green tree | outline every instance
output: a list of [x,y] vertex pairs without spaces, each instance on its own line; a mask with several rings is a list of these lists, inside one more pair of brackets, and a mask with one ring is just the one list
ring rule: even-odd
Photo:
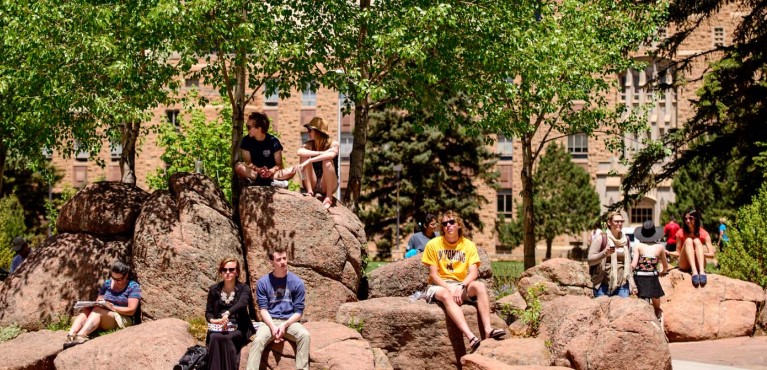
[[647,124],[636,115],[623,116],[624,106],[611,107],[605,99],[611,88],[610,78],[637,64],[627,56],[655,31],[666,9],[664,3],[651,3],[607,0],[591,1],[576,0],[552,1],[531,0],[516,2],[499,2],[493,13],[494,22],[483,23],[481,28],[474,24],[461,22],[461,26],[472,31],[460,35],[466,48],[460,56],[462,76],[448,82],[467,95],[473,104],[470,116],[479,118],[474,127],[521,140],[522,170],[522,206],[524,210],[524,267],[529,268],[535,265],[535,221],[533,165],[548,142],[560,139],[562,135],[581,133],[592,136],[599,131],[611,150],[621,146],[623,132],[641,130]]
[[[489,202],[479,192],[479,186],[483,183],[494,187],[497,174],[494,169],[495,157],[481,138],[475,135],[467,135],[463,128],[447,131],[440,131],[427,115],[417,113],[407,114],[398,110],[388,110],[375,113],[371,117],[369,149],[366,158],[364,185],[367,190],[360,196],[360,218],[365,223],[367,237],[378,240],[379,256],[387,257],[391,251],[396,231],[397,201],[397,188],[399,184],[399,206],[401,224],[406,225],[401,231],[402,236],[412,231],[412,220],[422,218],[427,212],[436,214],[447,209],[453,209],[460,213],[469,232],[473,229],[482,229],[483,225],[479,216],[480,207]],[[398,182],[394,165],[403,165]]]
[[[176,73],[174,67],[166,63],[171,49],[166,47],[174,23],[166,21],[177,17],[176,2],[167,0],[111,2],[81,0],[64,2],[22,0],[3,3],[0,18],[3,33],[0,51],[4,57],[0,61],[0,175],[4,169],[7,158],[24,158],[31,169],[42,169],[44,161],[43,149],[68,157],[79,151],[88,151],[98,163],[104,164],[96,155],[108,137],[118,144],[129,124],[134,125],[129,130],[137,131],[137,123],[148,118],[148,111],[166,98],[177,84],[172,79]],[[123,140],[124,157],[134,152],[132,144]]]
[[[541,156],[534,175],[534,206],[536,210],[534,222],[536,226],[536,240],[546,240],[546,259],[551,258],[552,243],[555,237],[564,234],[576,234],[588,229],[599,214],[600,208],[599,197],[591,183],[589,174],[582,168],[573,163],[570,155],[563,146],[553,143],[547,147],[545,154]],[[499,238],[504,245],[515,245],[521,241],[519,236],[524,224],[524,213],[520,207],[518,220],[508,223],[499,221]]]
[[764,217],[767,213],[767,185],[764,185],[753,199],[752,203],[740,209],[734,226],[728,229],[730,241],[726,248],[718,254],[722,274],[728,276],[758,284],[763,288],[767,288],[767,221]]
[[0,198],[0,266],[8,270],[14,254],[12,247],[12,241],[15,237],[24,235],[26,230],[24,222],[24,210],[16,195],[11,195]]
[[154,174],[148,176],[147,180],[151,189],[167,189],[169,176],[177,172],[195,172],[195,161],[201,161],[204,167],[204,173],[214,181],[222,190],[230,201],[232,196],[230,183],[232,176],[229,147],[230,143],[230,130],[226,122],[231,115],[228,105],[220,113],[218,119],[208,122],[202,109],[194,109],[190,111],[188,121],[183,116],[179,117],[180,130],[172,124],[165,122],[158,127],[158,145],[164,149],[164,153],[161,157],[166,164],[168,168],[158,168]]
[[[734,220],[736,213],[735,199],[738,197],[739,189],[736,185],[736,166],[723,166],[719,163],[700,158],[689,163],[677,172],[673,180],[673,187],[676,197],[675,202],[669,204],[664,212],[667,218],[672,215],[679,221],[684,212],[692,207],[702,212],[702,222],[705,230],[718,231],[719,217],[725,217],[730,220]],[[716,238],[716,232],[711,234]]]
[[[767,19],[764,0],[707,1],[681,0],[673,2],[670,8],[668,22],[675,25],[676,32],[661,47],[659,55],[675,61],[674,70],[683,70],[694,63],[713,57],[722,58],[711,64],[702,87],[697,93],[698,97],[694,100],[695,114],[680,130],[668,134],[635,156],[628,174],[624,180],[624,197],[628,201],[647,192],[660,182],[673,177],[687,166],[697,167],[701,163],[711,164],[716,170],[713,174],[720,178],[726,174],[733,185],[728,190],[732,195],[732,208],[736,208],[749,203],[752,197],[756,195],[764,182],[764,168],[757,164],[765,148],[759,144],[767,142],[767,131],[763,129],[767,119],[767,106],[763,103],[767,92],[767,37]],[[680,46],[701,32],[710,32],[710,20],[726,8],[738,8],[739,15],[736,27],[728,33],[733,42],[692,53],[679,54]],[[658,172],[649,171],[654,163],[664,163]]]

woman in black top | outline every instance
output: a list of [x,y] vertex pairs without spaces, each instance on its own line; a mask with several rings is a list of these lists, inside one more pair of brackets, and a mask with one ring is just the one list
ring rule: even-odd
[[235,258],[225,258],[219,264],[219,271],[222,281],[213,285],[209,289],[206,310],[206,320],[209,326],[206,342],[208,349],[208,364],[210,370],[230,370],[239,368],[240,351],[254,332],[248,313],[248,305],[251,297],[250,288],[245,284],[238,282],[241,270],[239,261]]

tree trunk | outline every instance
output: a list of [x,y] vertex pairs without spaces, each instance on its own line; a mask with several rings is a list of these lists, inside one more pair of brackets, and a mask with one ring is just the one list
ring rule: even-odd
[[535,253],[536,253],[535,238],[534,206],[533,201],[533,184],[532,169],[533,165],[532,138],[532,134],[526,134],[522,137],[523,167],[521,172],[522,186],[522,194],[524,217],[524,235],[523,239],[524,251],[524,267],[526,270],[535,266],[536,262]]
[[546,238],[546,244],[547,246],[545,258],[547,260],[551,259],[553,239],[549,238]]
[[2,195],[2,191],[4,180],[4,171],[6,163],[7,155],[7,149],[4,142],[3,138],[0,137],[0,198],[3,194]]
[[122,154],[121,152],[120,160],[121,182],[136,185],[135,165],[136,143],[138,138],[141,122],[126,122],[123,126],[121,136]]
[[233,217],[235,224],[240,225],[239,210],[239,199],[241,192],[240,181],[234,169],[236,164],[240,161],[240,152],[239,145],[243,134],[242,132],[244,119],[246,75],[245,60],[243,59],[235,58],[237,64],[235,65],[236,82],[234,96],[232,103],[232,132],[231,155],[232,179],[231,178]]
[[[350,155],[350,167],[347,188],[343,196],[343,202],[352,212],[357,213],[358,203],[361,190],[361,182],[364,171],[364,162],[366,146],[368,125],[369,103],[369,96],[360,97],[355,94],[355,124],[353,132],[353,146]],[[367,26],[364,22],[360,27],[358,39],[358,48],[361,48],[367,36]],[[360,61],[358,65],[361,79],[365,80],[370,76],[365,61]],[[361,13],[370,7],[370,0],[360,0],[359,4]]]

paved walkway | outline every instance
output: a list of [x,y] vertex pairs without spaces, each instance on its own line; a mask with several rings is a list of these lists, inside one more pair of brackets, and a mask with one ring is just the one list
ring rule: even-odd
[[670,343],[670,348],[674,370],[727,370],[736,369],[767,370],[767,335],[758,337],[742,337],[696,342]]

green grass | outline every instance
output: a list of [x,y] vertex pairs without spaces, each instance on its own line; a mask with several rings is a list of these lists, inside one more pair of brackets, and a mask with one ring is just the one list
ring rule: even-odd
[[495,297],[500,298],[512,294],[516,292],[516,288],[519,277],[524,270],[524,264],[520,261],[496,261],[491,263],[492,264],[493,278],[493,286]]
[[369,274],[369,273],[377,268],[387,264],[391,262],[381,261],[369,261],[365,271],[365,275]]
[[12,325],[13,326],[0,327],[0,343],[13,339],[23,333],[24,333],[24,330],[18,326]]

